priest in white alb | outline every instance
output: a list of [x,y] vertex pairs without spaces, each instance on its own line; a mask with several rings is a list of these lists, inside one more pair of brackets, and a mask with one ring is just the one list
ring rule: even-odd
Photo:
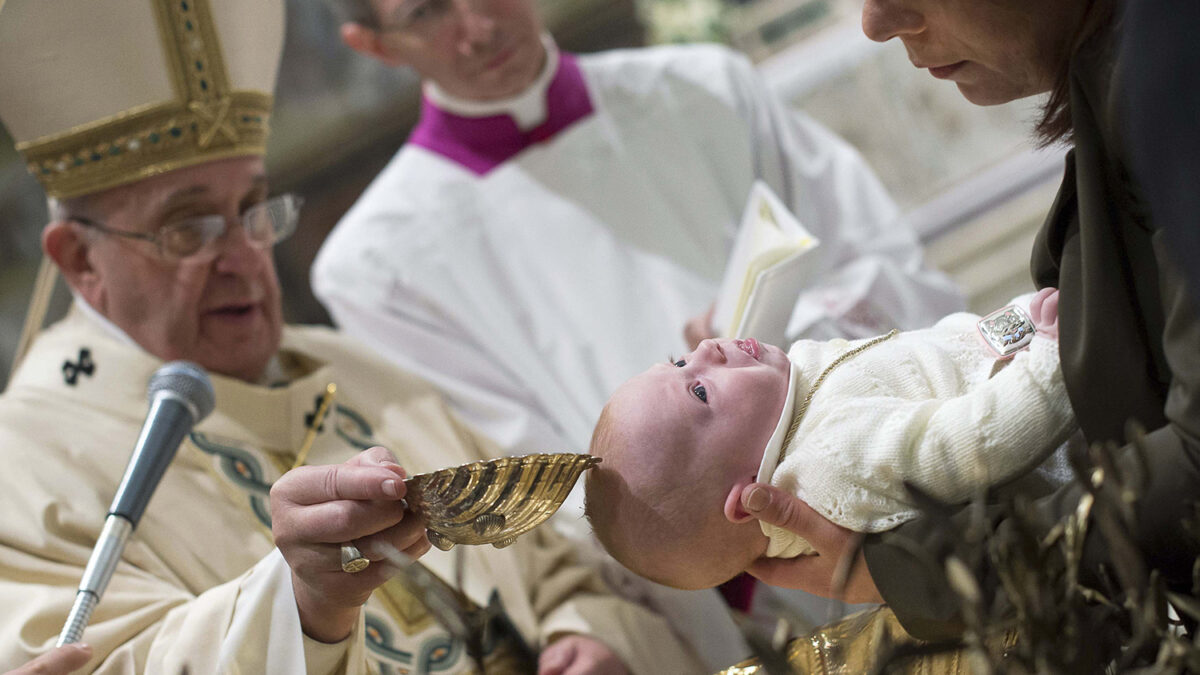
[[616,387],[651,364],[689,350],[683,336],[685,324],[712,305],[752,183],[764,180],[822,244],[810,256],[816,272],[791,313],[787,339],[865,338],[888,330],[922,328],[963,307],[962,297],[945,276],[925,265],[917,238],[863,158],[848,144],[771,93],[746,57],[713,44],[610,51],[579,56],[559,50],[542,25],[534,0],[479,3],[430,0],[327,0],[349,19],[340,29],[344,43],[386,65],[413,68],[423,81],[422,117],[407,142],[330,234],[313,267],[313,289],[340,327],[441,388],[457,411],[511,452],[585,448],[601,409]]

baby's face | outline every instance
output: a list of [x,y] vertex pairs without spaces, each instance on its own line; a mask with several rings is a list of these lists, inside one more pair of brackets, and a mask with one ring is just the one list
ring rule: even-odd
[[592,444],[592,451],[605,461],[590,474],[587,483],[589,511],[598,536],[612,554],[630,569],[651,579],[680,588],[708,588],[728,579],[764,552],[767,541],[756,523],[728,515],[731,502],[740,510],[739,487],[754,480],[765,447],[777,423],[786,398],[791,365],[783,350],[751,340],[704,340],[697,350],[670,364],[657,364],[624,384],[612,397]]
[[780,415],[786,396],[791,364],[782,349],[753,340],[720,339],[703,341],[695,351],[672,363],[657,364],[625,384],[617,393],[624,418],[644,429],[654,427],[661,433],[688,448],[694,462],[706,462],[714,453],[725,454],[735,449],[746,458],[747,473],[753,473]]

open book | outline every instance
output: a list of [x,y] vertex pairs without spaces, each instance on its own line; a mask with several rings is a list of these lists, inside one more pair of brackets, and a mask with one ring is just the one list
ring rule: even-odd
[[765,183],[756,180],[752,188],[737,236],[726,269],[714,310],[712,327],[720,337],[752,337],[776,345],[784,346],[786,327],[796,301],[812,270],[812,265],[807,264],[807,254],[818,246],[819,241],[808,232]]

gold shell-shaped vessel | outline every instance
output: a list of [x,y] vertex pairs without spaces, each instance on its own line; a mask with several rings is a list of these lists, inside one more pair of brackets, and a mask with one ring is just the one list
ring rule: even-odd
[[441,550],[448,550],[456,544],[492,544],[499,548],[510,545],[521,535],[545,521],[559,508],[583,472],[600,462],[599,458],[584,454],[560,453],[498,458],[413,476],[405,481],[407,488],[406,499],[409,509],[425,518],[430,541]]

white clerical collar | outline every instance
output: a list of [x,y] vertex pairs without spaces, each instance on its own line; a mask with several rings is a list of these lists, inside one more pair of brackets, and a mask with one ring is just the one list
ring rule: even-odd
[[[82,314],[97,325],[106,333],[120,342],[134,347],[140,350],[145,351],[140,345],[123,330],[93,307],[80,295],[71,289],[72,294],[75,305]],[[287,375],[277,353],[271,357],[263,376],[255,384],[266,386],[273,386],[287,383],[291,378]]]
[[558,69],[559,51],[550,33],[543,33],[541,38],[546,54],[545,64],[535,81],[522,92],[510,98],[491,101],[476,101],[459,98],[447,93],[431,80],[423,82],[423,94],[437,107],[447,112],[465,117],[484,117],[504,114],[510,116],[521,131],[527,131],[543,123],[547,116],[547,91]]

